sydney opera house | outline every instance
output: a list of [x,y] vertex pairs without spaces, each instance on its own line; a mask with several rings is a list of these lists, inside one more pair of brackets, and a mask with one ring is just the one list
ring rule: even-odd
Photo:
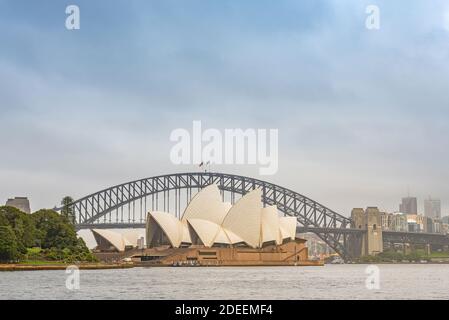
[[[261,200],[261,192],[258,188],[243,196],[233,205],[222,201],[222,197],[217,186],[212,184],[199,191],[189,203],[180,219],[171,213],[156,211],[148,213],[146,225],[146,241],[145,248],[132,255],[133,260],[145,265],[193,265],[197,266],[268,265],[316,265],[316,262],[308,260],[308,253],[305,240],[296,237],[296,217],[280,217],[276,206],[270,206],[264,207]],[[103,230],[92,230],[97,241],[99,249],[114,248],[118,251],[122,251],[137,245],[135,235],[126,233],[121,235]]]

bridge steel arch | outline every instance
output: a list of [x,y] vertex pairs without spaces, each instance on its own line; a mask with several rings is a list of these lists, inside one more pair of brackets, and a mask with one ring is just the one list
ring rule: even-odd
[[[224,192],[229,192],[233,200],[235,194],[243,195],[256,188],[260,188],[262,192],[262,202],[266,205],[274,205],[287,216],[295,216],[299,224],[298,230],[314,232],[326,243],[346,260],[352,258],[347,247],[347,238],[350,234],[351,220],[341,215],[319,203],[309,198],[291,190],[272,183],[248,177],[230,174],[210,172],[197,172],[195,173],[179,173],[157,176],[138,180],[114,186],[94,193],[75,201],[70,205],[75,215],[75,223],[78,229],[87,228],[95,228],[99,223],[100,219],[113,211],[138,200],[150,196],[166,195],[167,192],[185,189],[192,191],[196,189],[198,190],[214,183],[218,186],[224,198]],[[136,221],[128,222],[120,221],[115,227],[133,226]],[[59,212],[62,208],[56,208]]]

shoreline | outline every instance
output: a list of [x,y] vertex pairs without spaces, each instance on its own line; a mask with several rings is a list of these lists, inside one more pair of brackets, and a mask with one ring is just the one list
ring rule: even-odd
[[29,264],[31,265],[23,264],[0,264],[0,272],[5,271],[3,272],[10,271],[37,271],[60,270],[66,270],[70,266],[75,266],[82,270],[94,270],[117,269],[123,269],[136,267],[132,264],[54,264],[48,263],[50,264],[35,265]]
[[[154,265],[142,263],[135,264],[133,263],[116,263],[106,264],[102,263],[96,264],[89,263],[83,264],[54,264],[51,263],[47,264],[41,264],[37,265],[29,264],[0,264],[0,272],[23,271],[42,271],[61,270],[65,270],[70,266],[75,266],[82,270],[97,270],[120,269],[129,269],[139,267],[149,268],[153,267],[157,268],[162,267],[175,267],[171,265]],[[314,264],[305,264],[300,266],[315,266],[336,265],[373,265],[371,264],[380,265],[438,265],[449,264],[449,262],[429,262],[425,263],[415,262],[355,262],[351,263],[338,264],[326,263],[318,265]],[[219,265],[201,265],[203,266],[178,266],[181,267],[218,267]],[[227,266],[233,267],[238,266],[245,266],[249,267],[254,266],[262,266],[260,265],[220,265],[220,267]],[[271,266],[288,266],[286,265],[268,265]]]
[[[400,265],[440,265],[449,264],[447,261],[439,262],[433,261],[435,262],[428,262],[424,263],[420,262],[378,262],[372,261],[374,262],[357,262],[345,263],[341,263],[343,266],[343,264],[350,265],[350,264],[357,265],[376,265],[381,264]],[[326,265],[340,265],[340,263],[336,264],[330,263],[326,263]]]

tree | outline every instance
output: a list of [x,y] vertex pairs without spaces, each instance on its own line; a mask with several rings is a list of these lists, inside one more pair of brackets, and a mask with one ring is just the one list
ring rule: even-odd
[[23,212],[16,208],[7,206],[2,206],[0,209],[0,225],[10,226],[14,232],[18,243],[18,247],[20,252],[25,253],[27,247],[31,247],[35,245],[36,236],[36,232],[33,220],[29,214]]
[[[96,259],[89,250],[82,239],[77,237],[76,231],[74,225],[69,221],[68,216],[63,216],[53,210],[42,209],[32,214],[27,214],[15,208],[7,206],[0,206],[0,261],[9,262],[24,258],[30,253],[27,249],[37,246],[43,249],[37,256],[49,260],[62,260],[67,262],[76,261],[96,261]],[[72,200],[67,199],[67,204]]]
[[9,262],[17,260],[19,258],[19,254],[17,240],[14,232],[10,226],[0,226],[0,261],[5,262]]
[[69,223],[67,219],[56,212],[52,210],[43,209],[31,214],[37,230],[37,234],[41,248],[57,248],[76,247],[77,243],[77,237],[75,229],[73,225]]
[[1,209],[3,207],[0,207],[0,226],[7,226],[9,225],[9,221],[8,220],[6,217],[6,216]]
[[68,196],[67,196],[62,199],[61,204],[63,207],[61,211],[61,215],[68,219],[69,222],[73,224],[75,224],[75,215],[72,207],[70,206],[73,202],[74,201],[72,197]]

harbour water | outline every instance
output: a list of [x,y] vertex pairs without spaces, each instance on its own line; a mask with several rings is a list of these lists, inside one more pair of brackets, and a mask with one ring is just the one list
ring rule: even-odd
[[63,271],[40,271],[0,272],[0,299],[449,299],[449,265],[399,265],[387,264],[379,266],[379,289],[367,289],[366,280],[369,275],[366,272],[367,265],[327,265],[323,267],[239,267],[143,268],[104,270],[80,270],[80,290],[67,290],[66,285],[67,274]]

